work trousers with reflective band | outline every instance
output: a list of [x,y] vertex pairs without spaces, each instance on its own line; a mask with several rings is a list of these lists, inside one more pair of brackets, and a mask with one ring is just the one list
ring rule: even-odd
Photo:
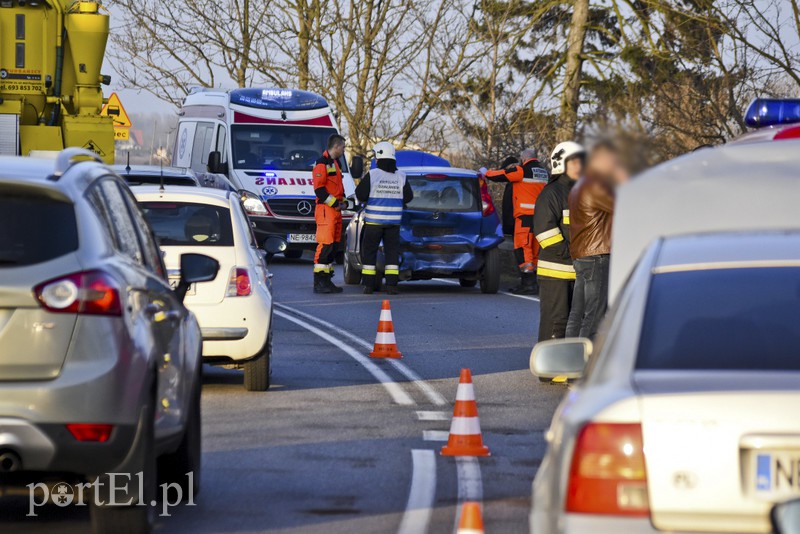
[[604,254],[580,258],[574,261],[574,268],[577,275],[573,297],[573,304],[569,318],[566,334],[569,337],[580,337],[593,338],[606,312],[607,306],[610,255]]
[[316,228],[316,237],[317,245],[315,259],[314,272],[333,272],[333,264],[334,264],[337,245],[341,240],[342,234],[342,220],[341,213],[335,209],[323,204],[317,204],[315,212]]
[[365,286],[370,286],[374,285],[377,272],[376,266],[378,251],[382,240],[385,260],[385,276],[387,285],[394,286],[398,285],[399,270],[400,225],[385,225],[365,224],[362,240],[362,281]]
[[532,216],[515,217],[515,227],[514,238],[515,256],[518,262],[520,271],[524,273],[534,272],[537,267],[539,252],[539,244],[534,237],[532,233]]
[[562,280],[538,276],[540,312],[538,340],[543,341],[551,339],[560,339],[565,337],[572,301],[574,281],[570,280]]

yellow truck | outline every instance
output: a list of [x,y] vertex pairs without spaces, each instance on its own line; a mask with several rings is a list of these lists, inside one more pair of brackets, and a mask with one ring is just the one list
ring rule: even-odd
[[114,159],[114,141],[113,116],[101,116],[104,101],[101,84],[110,84],[110,78],[100,73],[109,33],[109,18],[98,1],[68,0],[0,0],[0,155],[27,155],[41,151],[59,151],[66,147],[84,147],[95,152],[110,164]]

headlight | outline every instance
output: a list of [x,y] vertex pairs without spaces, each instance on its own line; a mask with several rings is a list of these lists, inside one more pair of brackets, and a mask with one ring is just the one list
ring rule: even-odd
[[254,194],[247,191],[240,191],[242,206],[249,215],[260,216],[267,216],[267,211],[261,199]]

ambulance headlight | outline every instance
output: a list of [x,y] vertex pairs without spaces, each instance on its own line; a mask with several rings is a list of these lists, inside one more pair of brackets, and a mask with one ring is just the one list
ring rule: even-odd
[[256,195],[248,191],[242,190],[240,194],[242,205],[248,215],[259,216],[267,216],[267,211],[261,199]]
[[800,121],[800,99],[777,99],[757,98],[751,103],[746,112],[745,117],[745,122],[748,127],[758,128],[762,127],[796,123]]

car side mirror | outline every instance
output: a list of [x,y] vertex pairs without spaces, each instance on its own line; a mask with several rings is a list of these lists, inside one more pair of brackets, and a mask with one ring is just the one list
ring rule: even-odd
[[361,156],[353,156],[351,160],[350,167],[351,176],[355,179],[359,179],[363,177],[364,171],[364,158]]
[[284,251],[287,247],[287,242],[279,237],[271,236],[265,240],[263,247],[268,254],[273,255]]
[[227,163],[223,163],[221,160],[221,151],[213,151],[209,153],[207,166],[208,172],[213,173],[220,173],[224,174],[227,173]]
[[567,379],[577,379],[582,377],[586,364],[593,349],[592,341],[585,338],[568,338],[543,341],[538,343],[533,347],[530,358],[530,369],[533,375],[543,380],[548,380],[560,377]]
[[191,284],[210,281],[216,278],[218,272],[220,267],[219,262],[215,259],[205,255],[193,253],[181,254],[180,261],[180,280],[174,291],[182,302]]
[[796,534],[800,533],[800,498],[777,504],[773,507],[770,515],[773,527],[773,531],[777,534]]

